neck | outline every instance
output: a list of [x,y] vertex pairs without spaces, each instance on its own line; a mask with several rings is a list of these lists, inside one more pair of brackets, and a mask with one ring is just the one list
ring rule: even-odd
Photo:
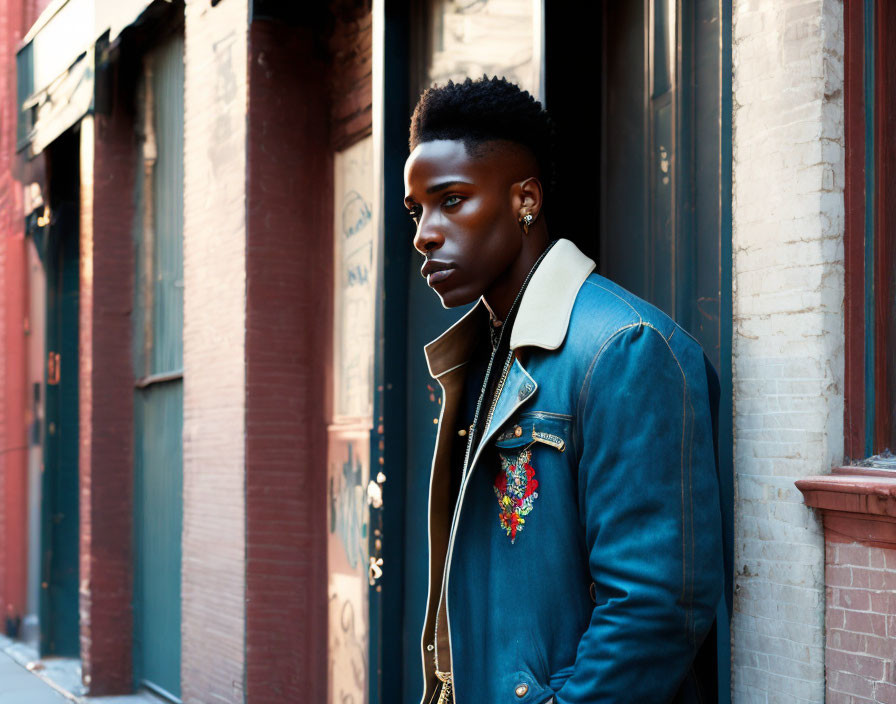
[[549,244],[546,236],[543,242],[539,242],[538,246],[524,247],[519,256],[483,295],[484,302],[493,319],[504,321],[509,313],[510,309],[530,271]]

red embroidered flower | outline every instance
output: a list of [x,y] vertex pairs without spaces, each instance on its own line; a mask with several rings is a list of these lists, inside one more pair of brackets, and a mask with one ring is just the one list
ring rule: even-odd
[[[538,481],[534,477],[535,471],[530,464],[526,463],[524,466],[526,470],[527,480],[527,487],[523,499],[528,497],[538,488]],[[520,501],[520,506],[522,502]]]
[[499,523],[513,543],[526,524],[526,518],[532,510],[534,501],[538,496],[537,491],[539,484],[535,477],[535,469],[529,462],[531,453],[527,448],[515,456],[500,453],[502,468],[494,480],[494,489],[499,506]]

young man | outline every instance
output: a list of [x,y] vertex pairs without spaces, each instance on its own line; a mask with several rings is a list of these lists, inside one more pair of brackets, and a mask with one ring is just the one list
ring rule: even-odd
[[421,271],[446,308],[479,301],[461,320],[425,348],[430,372],[443,388],[443,403],[431,476],[429,597],[422,641],[425,690],[422,703],[449,701],[459,704],[711,701],[716,699],[714,619],[723,588],[721,525],[713,411],[718,391],[716,376],[697,342],[661,311],[595,272],[595,264],[566,239],[550,240],[547,209],[578,207],[587,219],[589,203],[564,202],[552,189],[551,123],[539,103],[512,83],[484,78],[427,90],[420,99],[412,119],[409,157],[405,166],[406,205],[417,227],[413,245],[425,258]]

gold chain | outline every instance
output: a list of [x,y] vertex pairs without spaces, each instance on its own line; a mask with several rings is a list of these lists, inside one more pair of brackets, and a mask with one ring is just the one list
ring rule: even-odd
[[[456,517],[468,472],[470,456],[478,423],[479,414],[486,394],[493,364],[501,341],[508,327],[506,323],[511,320],[519,302],[532,276],[540,263],[556,242],[554,239],[542,253],[531,268],[510,308],[508,315],[501,326],[497,344],[493,344],[493,351],[487,367],[473,421],[467,436],[467,442],[462,473],[460,494],[455,505],[455,517]],[[436,608],[436,616],[434,621],[433,658],[436,674],[443,684],[438,704],[446,704],[450,701],[452,685],[452,672],[439,670],[438,641],[438,631],[442,597],[447,599],[445,592],[448,568],[448,563],[444,567],[439,602]],[[482,431],[483,435],[487,432],[514,358],[514,352],[511,348],[503,368],[501,376],[494,392],[488,414]],[[452,520],[452,533],[454,528]]]
[[[504,366],[500,379],[494,393],[490,409],[486,419],[483,434],[487,433],[490,424],[499,398],[501,394],[512,364],[514,354],[512,350],[509,354]],[[465,475],[466,473],[466,466],[465,468]]]
[[438,704],[451,704],[452,700],[452,684],[453,684],[451,672],[443,672],[436,669],[435,673],[437,677],[442,683]]

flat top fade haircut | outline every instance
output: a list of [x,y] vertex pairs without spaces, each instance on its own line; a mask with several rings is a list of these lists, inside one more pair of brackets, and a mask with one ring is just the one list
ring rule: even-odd
[[421,94],[411,120],[409,148],[412,152],[420,143],[442,139],[463,141],[468,155],[475,158],[488,152],[487,142],[498,139],[511,141],[529,149],[536,160],[544,194],[545,206],[553,201],[549,196],[556,187],[556,174],[554,160],[554,124],[542,105],[529,93],[503,77],[484,75],[474,81],[468,77],[461,84],[449,80],[446,85],[431,87]]

